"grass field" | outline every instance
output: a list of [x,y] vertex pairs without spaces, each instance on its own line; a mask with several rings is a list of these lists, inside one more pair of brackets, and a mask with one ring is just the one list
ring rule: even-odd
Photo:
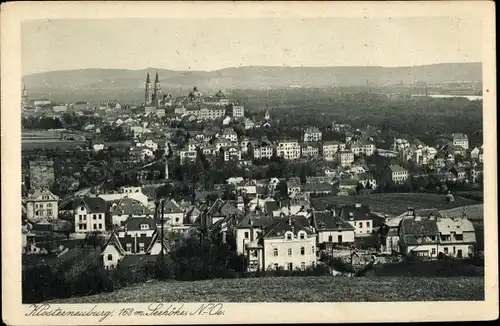
[[447,216],[459,216],[463,213],[464,209],[467,216],[468,216],[470,220],[478,221],[482,221],[484,217],[484,206],[483,204],[480,204],[476,205],[472,205],[463,207],[459,207],[451,209],[445,210],[440,211],[441,214]]
[[359,196],[332,196],[311,198],[312,204],[317,211],[325,208],[329,205],[336,205],[338,206],[359,203],[369,205],[371,210],[375,212],[385,213],[391,215],[398,215],[404,213],[408,207],[412,207],[416,209],[429,208],[435,208],[441,210],[446,210],[463,206],[481,204],[478,201],[455,196],[455,201],[451,203],[445,202],[445,195],[425,193],[384,193]]
[[22,140],[21,146],[23,151],[27,151],[39,149],[54,149],[58,148],[64,150],[74,148],[77,146],[84,147],[88,146],[87,142],[81,141],[69,141],[54,139],[44,140],[46,139],[37,139],[35,140]]
[[357,278],[335,277],[329,277],[277,277],[234,279],[224,279],[189,282],[162,282],[158,281],[125,288],[109,293],[83,297],[53,300],[52,303],[110,303],[127,302],[131,303],[144,302],[320,302],[407,301],[433,301],[484,300],[484,277],[433,278],[413,277],[365,277]]

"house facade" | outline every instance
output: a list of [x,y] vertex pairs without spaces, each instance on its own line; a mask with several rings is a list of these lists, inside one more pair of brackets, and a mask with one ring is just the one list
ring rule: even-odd
[[469,142],[468,137],[466,134],[460,133],[456,133],[452,135],[452,142],[454,146],[459,146],[465,150],[468,150],[469,148]]
[[84,197],[75,202],[74,211],[75,233],[102,232],[106,230],[105,219],[107,212],[107,205],[103,198],[97,197]]
[[304,136],[303,138],[304,142],[318,142],[322,140],[322,133],[318,128],[314,127],[308,127],[304,132]]
[[297,159],[299,158],[301,153],[301,149],[299,144],[298,141],[292,140],[283,140],[278,143],[277,148],[277,156],[280,156],[288,160],[292,160]]
[[370,210],[369,206],[357,203],[353,205],[346,205],[341,208],[340,213],[340,217],[345,221],[352,225],[355,229],[355,236],[365,236],[373,233],[373,221],[375,216]]
[[343,220],[338,216],[336,216],[336,210],[327,210],[323,211],[313,211],[312,223],[317,233],[317,243],[318,249],[327,251],[332,248],[336,244],[342,245],[345,244],[353,244],[355,240],[355,228],[349,223]]
[[167,249],[166,241],[161,242],[161,235],[157,228],[153,219],[149,218],[132,218],[128,220],[123,228],[113,233],[104,247],[101,254],[103,264],[106,269],[112,269],[117,267],[124,257],[131,255],[158,255],[163,251],[165,254],[168,250]]
[[44,218],[50,221],[58,219],[58,203],[59,197],[54,194],[45,188],[41,188],[43,189],[37,190],[26,198],[26,215],[29,220],[35,220],[39,218]]

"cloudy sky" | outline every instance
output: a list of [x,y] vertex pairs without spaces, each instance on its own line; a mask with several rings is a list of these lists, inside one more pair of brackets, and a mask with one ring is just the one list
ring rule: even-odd
[[140,69],[151,67],[179,70],[214,70],[222,68],[255,65],[304,66],[402,66],[452,62],[481,62],[481,25],[479,20],[447,17],[429,18],[313,18],[213,19],[155,19],[41,20],[28,21],[22,24],[22,63],[24,75],[46,71],[87,68],[115,68]]

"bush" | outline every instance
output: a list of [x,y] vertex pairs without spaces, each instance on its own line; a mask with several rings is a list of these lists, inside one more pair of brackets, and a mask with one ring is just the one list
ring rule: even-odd
[[352,265],[346,262],[340,258],[339,257],[335,257],[327,256],[326,260],[326,264],[330,267],[336,271],[343,273],[350,273],[354,272],[354,269]]

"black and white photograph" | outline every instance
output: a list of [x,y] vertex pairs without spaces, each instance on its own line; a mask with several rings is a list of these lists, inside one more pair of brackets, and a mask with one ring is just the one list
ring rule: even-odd
[[[3,160],[18,155],[14,186],[2,182],[3,192],[16,192],[8,217],[2,210],[2,227],[7,217],[17,240],[8,247],[19,262],[20,296],[26,317],[39,317],[47,326],[58,319],[94,318],[89,323],[111,323],[114,317],[129,318],[194,314],[214,318],[230,314],[228,303],[486,302],[486,288],[487,257],[495,249],[496,231],[496,112],[494,75],[491,56],[488,69],[484,58],[491,55],[495,36],[484,32],[493,25],[493,16],[480,9],[477,14],[408,15],[373,14],[378,8],[353,10],[357,15],[290,15],[280,4],[282,15],[266,15],[266,4],[253,11],[264,14],[243,16],[252,3],[185,3],[198,14],[160,17],[169,12],[169,4],[160,4],[158,16],[103,16],[86,8],[87,16],[22,19],[19,28],[19,79],[9,85],[12,107],[3,106],[20,119],[18,143],[7,153],[4,144],[5,129],[19,121],[2,119],[2,177],[8,173]],[[142,304],[141,309],[131,306],[98,312],[101,304]],[[214,10],[227,4],[228,15]],[[83,304],[80,312],[67,309]],[[203,7],[215,15],[199,13]],[[484,121],[494,125],[487,132]]]

